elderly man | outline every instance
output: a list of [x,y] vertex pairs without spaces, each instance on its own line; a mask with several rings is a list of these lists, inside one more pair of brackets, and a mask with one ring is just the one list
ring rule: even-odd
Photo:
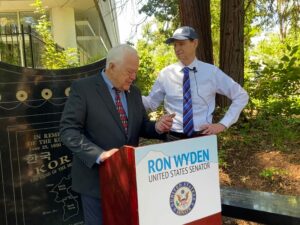
[[162,117],[157,123],[149,121],[142,102],[142,98],[139,89],[131,84],[135,80],[139,65],[139,58],[136,50],[127,45],[120,45],[113,48],[108,52],[105,70],[87,78],[81,79],[73,82],[70,95],[64,109],[60,125],[61,141],[73,152],[72,177],[72,187],[74,191],[80,193],[84,212],[85,225],[101,225],[102,221],[101,208],[99,192],[99,176],[98,171],[101,163],[115,153],[118,149],[124,145],[138,146],[140,136],[150,138],[162,138],[164,132],[168,132],[172,124],[172,117],[167,115]]

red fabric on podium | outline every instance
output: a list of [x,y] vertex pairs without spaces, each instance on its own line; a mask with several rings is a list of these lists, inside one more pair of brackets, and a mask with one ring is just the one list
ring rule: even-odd
[[138,212],[137,191],[136,178],[135,163],[134,148],[129,146],[125,146],[116,153],[111,157],[105,161],[99,166],[100,178],[100,189],[102,198],[103,214],[103,221],[105,225],[139,225]]

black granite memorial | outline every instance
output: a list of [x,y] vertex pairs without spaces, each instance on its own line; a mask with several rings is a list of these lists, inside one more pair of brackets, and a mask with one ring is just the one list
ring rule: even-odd
[[70,86],[73,80],[93,74],[98,73],[104,65],[104,60],[93,64],[82,67],[62,70],[37,70],[9,65],[0,62],[0,168],[0,225],[77,225],[84,224],[82,211],[79,196],[71,190],[70,170],[72,159],[71,153],[61,143],[59,135],[59,123],[62,111],[70,90]]
[[236,188],[224,187],[221,188],[222,208],[222,215],[235,218],[271,225],[300,225],[300,196],[289,196],[266,192],[249,190]]

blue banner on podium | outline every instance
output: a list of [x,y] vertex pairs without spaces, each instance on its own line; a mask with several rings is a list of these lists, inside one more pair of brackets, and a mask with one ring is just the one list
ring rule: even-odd
[[135,149],[136,176],[139,219],[139,225],[163,225],[170,224],[174,225],[191,224],[211,224],[216,225],[221,224],[221,207],[219,177],[217,147],[217,139],[215,135],[201,137],[141,147]]

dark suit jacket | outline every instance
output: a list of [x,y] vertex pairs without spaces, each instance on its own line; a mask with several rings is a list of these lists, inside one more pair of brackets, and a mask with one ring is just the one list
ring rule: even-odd
[[124,145],[138,146],[140,136],[151,138],[162,138],[155,130],[154,122],[150,122],[146,114],[142,101],[140,92],[137,87],[132,86],[126,95],[128,106],[128,136],[125,132],[115,105],[107,86],[100,74],[75,81],[72,83],[70,95],[65,106],[60,125],[60,133],[63,144],[67,146],[73,153],[72,172],[72,187],[74,191],[94,197],[99,197],[99,180],[98,167],[102,165],[95,162],[102,152],[114,148],[118,148]]

